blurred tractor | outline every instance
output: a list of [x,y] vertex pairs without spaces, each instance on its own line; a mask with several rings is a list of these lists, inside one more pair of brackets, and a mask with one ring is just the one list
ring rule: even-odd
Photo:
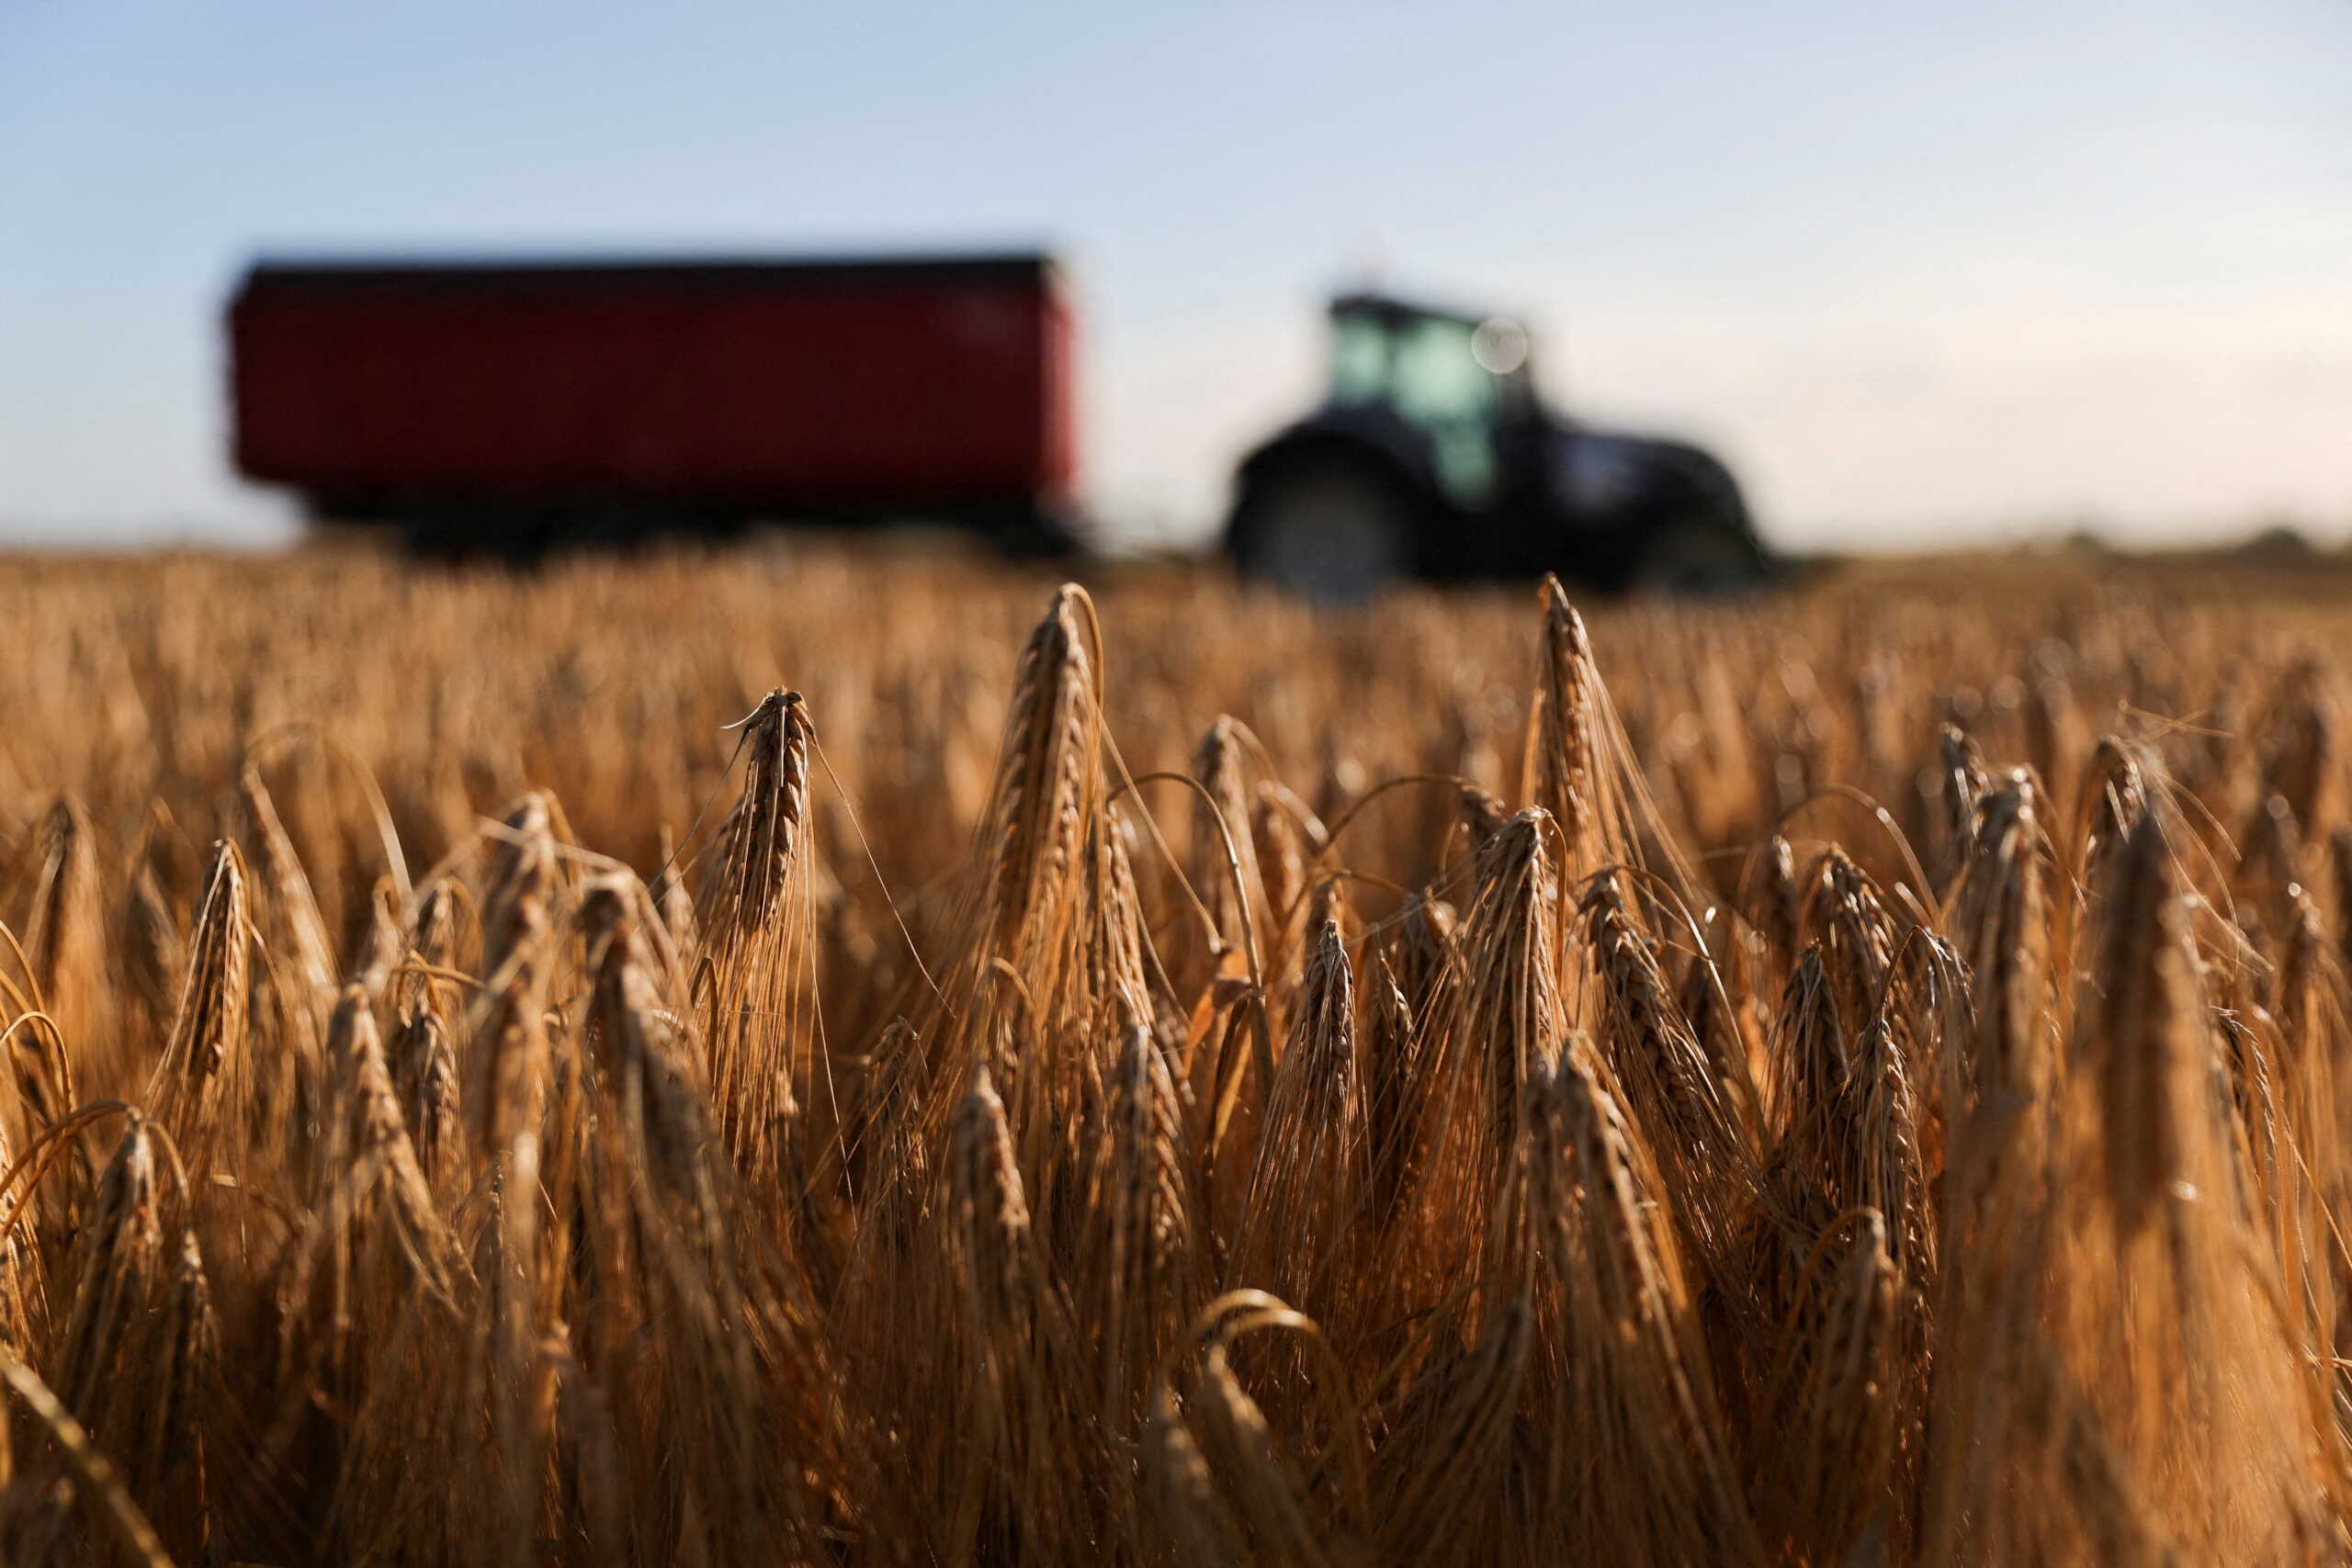
[[1763,581],[1771,570],[1734,479],[1718,460],[1690,445],[1591,428],[1546,409],[1534,388],[1526,332],[1513,321],[1432,310],[1379,296],[1352,293],[1332,302],[1329,390],[1322,406],[1250,453],[1241,464],[1225,544],[1243,574],[1323,602],[1357,601],[1395,579],[1450,581],[1529,578],[1550,570],[1606,592],[1720,592]]

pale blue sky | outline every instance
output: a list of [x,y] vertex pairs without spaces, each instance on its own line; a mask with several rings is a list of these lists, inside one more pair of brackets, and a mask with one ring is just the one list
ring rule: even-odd
[[1774,536],[1795,545],[1928,542],[2099,518],[2153,535],[2234,526],[2279,511],[2352,532],[2352,0],[2060,0],[1981,5],[1887,3],[1329,6],[516,5],[0,0],[0,536],[280,538],[287,509],[227,473],[217,316],[227,285],[254,249],[822,248],[1042,242],[1073,260],[1086,313],[1086,468],[1097,510],[1130,525],[1181,532],[1214,518],[1235,450],[1311,395],[1322,291],[1374,265],[1392,282],[1526,315],[1559,401],[1580,412],[1700,435],[1734,460]]

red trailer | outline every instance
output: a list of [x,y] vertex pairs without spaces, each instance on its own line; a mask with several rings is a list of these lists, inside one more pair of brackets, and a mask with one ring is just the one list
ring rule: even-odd
[[260,262],[245,276],[229,311],[235,456],[243,475],[295,490],[320,521],[395,523],[416,547],[436,553],[534,554],[552,544],[685,530],[723,535],[753,521],[946,520],[976,525],[1020,550],[1068,545],[1075,463],[1072,312],[1057,266],[1043,254],[862,259],[463,263]]

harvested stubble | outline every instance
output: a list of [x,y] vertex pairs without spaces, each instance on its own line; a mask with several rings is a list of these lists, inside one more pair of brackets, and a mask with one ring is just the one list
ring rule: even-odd
[[1613,610],[1587,627],[1563,598],[1404,599],[1330,620],[1188,578],[1069,589],[843,556],[436,578],[339,558],[0,567],[14,706],[0,743],[0,822],[12,842],[1,947],[0,1545],[19,1562],[1094,1564],[2275,1564],[2352,1562],[2351,1083],[2352,842],[2331,607],[2180,581],[2038,582],[1984,568],[1962,604],[1881,577],[1735,607]]

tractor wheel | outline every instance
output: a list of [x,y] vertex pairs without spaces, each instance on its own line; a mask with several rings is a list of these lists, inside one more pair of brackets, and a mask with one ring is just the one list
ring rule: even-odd
[[1759,585],[1769,573],[1754,539],[1734,523],[1718,515],[1685,514],[1664,523],[1648,535],[1625,582],[1630,594],[1646,597],[1700,597],[1724,595]]
[[1327,604],[1359,604],[1396,580],[1413,575],[1415,512],[1408,499],[1374,472],[1344,463],[1322,462],[1285,466],[1250,485],[1238,502],[1227,536],[1240,573],[1306,600]]

